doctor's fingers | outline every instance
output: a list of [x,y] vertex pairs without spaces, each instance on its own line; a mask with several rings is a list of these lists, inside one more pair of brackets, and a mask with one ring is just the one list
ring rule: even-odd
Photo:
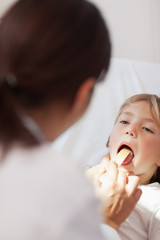
[[117,186],[118,184],[119,188],[122,192],[122,194],[124,190],[126,193],[126,186],[128,177],[127,176],[125,171],[119,168],[118,171],[117,182]]
[[142,194],[142,190],[138,188],[138,186],[140,182],[140,180],[138,176],[133,175],[129,175],[128,178],[128,182],[126,186],[127,194],[129,198],[132,198],[136,205],[137,202],[140,198]]
[[102,157],[101,164],[105,166],[105,167],[109,165],[110,159],[110,153],[106,154],[103,158]]
[[[118,187],[116,186],[118,186],[119,188],[117,180],[119,174],[119,170],[117,164],[111,161],[110,160],[109,165],[107,172],[101,175],[99,179],[100,183],[101,181],[101,186],[104,188],[109,187],[113,189]],[[125,181],[124,179],[123,182]]]
[[85,174],[87,177],[88,178],[92,181],[97,182],[95,181],[99,180],[100,177],[104,172],[105,174],[108,168],[110,159],[109,158],[109,154],[107,154],[107,155],[103,157],[100,163],[89,168],[85,173]]
[[[124,196],[128,196],[128,194],[126,188],[126,177],[127,179],[126,173],[122,170],[119,169],[113,164],[110,170],[111,171],[109,171],[101,176],[100,180],[101,184],[101,192],[104,192],[108,190],[111,191],[109,192],[120,197]],[[110,175],[112,173],[116,176],[110,176]]]
[[117,181],[118,174],[119,172],[118,167],[116,163],[112,161],[110,161],[108,166],[108,170],[106,174],[106,176],[108,179],[108,181],[115,182]]
[[97,170],[98,170],[97,173],[98,174],[100,175],[107,172],[109,167],[110,159],[109,154],[108,154],[104,156],[101,161],[97,166],[98,167]]
[[98,164],[91,168],[94,168],[90,170],[92,171],[92,175],[95,175],[93,176],[92,177],[93,181],[92,181],[95,187],[97,186],[101,186],[101,182],[100,180],[101,176],[107,172],[108,170],[108,168],[110,160],[108,155],[104,156],[99,164]]

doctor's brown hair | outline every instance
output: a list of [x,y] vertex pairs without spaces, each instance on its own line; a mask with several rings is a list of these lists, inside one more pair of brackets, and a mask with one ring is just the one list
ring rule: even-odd
[[27,131],[21,122],[17,113],[18,109],[25,110],[25,109],[42,108],[53,102],[62,101],[66,104],[71,104],[79,87],[87,78],[92,77],[98,81],[107,71],[110,63],[111,47],[109,33],[106,25],[98,9],[90,2],[83,0],[20,0],[7,12],[1,20],[0,29],[0,142],[4,145],[9,145],[17,141],[27,144],[32,145],[37,143],[33,136]]

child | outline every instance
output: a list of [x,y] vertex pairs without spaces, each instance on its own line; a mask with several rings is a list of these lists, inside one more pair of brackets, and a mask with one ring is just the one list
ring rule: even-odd
[[[120,168],[128,172],[139,176],[140,180],[140,186],[142,190],[142,195],[134,210],[124,223],[120,226],[119,233],[123,240],[156,240],[160,239],[160,162],[160,98],[155,95],[145,94],[137,94],[127,99],[121,107],[117,117],[107,145],[110,151],[110,159],[117,162]],[[103,182],[103,176],[106,171],[103,169],[103,175],[102,172],[102,167],[104,168],[104,162],[97,167],[97,169],[101,167],[101,173],[98,179],[99,183]],[[121,151],[128,152],[123,160],[118,158]],[[95,166],[94,168],[94,175],[95,173]],[[92,173],[93,175],[93,168]]]

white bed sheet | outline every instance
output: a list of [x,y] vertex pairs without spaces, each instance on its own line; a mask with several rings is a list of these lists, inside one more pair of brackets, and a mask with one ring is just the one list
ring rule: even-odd
[[54,142],[51,147],[54,151],[59,152],[64,151],[62,152],[72,157],[74,161],[78,163],[83,170],[87,169],[90,166],[99,162],[103,156],[107,153],[106,143],[109,136],[116,116],[118,112],[120,106],[126,98],[138,93],[149,93],[156,94],[160,97],[160,63],[143,62],[123,59],[113,58],[111,61],[110,69],[104,81],[98,84],[94,92],[93,98],[87,111],[83,117],[73,126],[69,129]]

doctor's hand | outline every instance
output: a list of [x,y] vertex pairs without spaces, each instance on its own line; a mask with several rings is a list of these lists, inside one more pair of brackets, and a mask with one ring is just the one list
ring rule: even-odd
[[89,168],[85,173],[86,176],[94,186],[96,191],[97,187],[101,186],[100,178],[103,174],[107,172],[109,166],[110,160],[110,155],[108,154],[105,156],[104,156],[100,163]]
[[118,230],[120,226],[127,218],[134,208],[140,197],[142,193],[140,189],[138,189],[139,182],[139,178],[132,174],[128,174],[122,170],[118,168],[117,164],[109,160],[109,155],[107,155],[102,161],[101,163],[91,168],[86,172],[86,176],[90,179],[93,184],[95,188],[96,195],[100,198],[102,203],[101,206],[101,210],[104,217],[104,221],[109,225],[117,230]]

